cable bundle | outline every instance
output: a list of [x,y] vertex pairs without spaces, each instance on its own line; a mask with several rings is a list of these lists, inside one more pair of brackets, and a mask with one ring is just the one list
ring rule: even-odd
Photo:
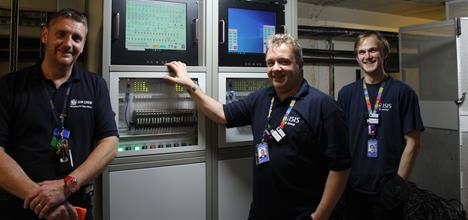
[[403,219],[406,220],[466,220],[466,214],[464,210],[463,206],[459,200],[453,199],[447,200],[441,197],[436,195],[430,191],[417,188],[415,184],[410,184],[411,190],[412,191],[407,202],[405,203],[403,213]]

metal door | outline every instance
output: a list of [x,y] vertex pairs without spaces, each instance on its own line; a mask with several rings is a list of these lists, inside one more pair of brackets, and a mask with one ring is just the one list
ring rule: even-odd
[[452,19],[447,21],[417,26],[404,27],[400,29],[400,61],[403,78],[418,94],[422,117],[426,129],[422,134],[421,150],[410,180],[414,182],[421,188],[428,189],[443,197],[460,199],[461,180],[460,163],[460,149],[459,114],[458,107],[454,100],[458,99],[459,89],[458,83],[457,46],[456,22]]

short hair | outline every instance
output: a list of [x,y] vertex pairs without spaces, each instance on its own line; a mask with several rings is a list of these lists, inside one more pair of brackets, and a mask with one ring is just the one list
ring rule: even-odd
[[88,26],[87,17],[85,13],[82,13],[70,8],[65,8],[53,13],[52,13],[48,16],[47,23],[46,21],[45,26],[49,27],[52,23],[56,21],[57,18],[62,17],[66,18],[70,18],[76,21],[81,23],[87,28]]
[[267,50],[273,47],[279,47],[283,44],[285,44],[291,46],[293,50],[294,56],[296,62],[303,62],[303,59],[302,48],[297,39],[292,36],[288,34],[276,34],[270,38],[267,42]]
[[375,36],[377,39],[379,43],[380,50],[383,54],[384,59],[388,58],[388,55],[390,51],[390,46],[388,42],[385,37],[380,34],[380,32],[376,31],[366,31],[358,35],[354,44],[354,50],[357,55],[358,51],[357,50],[361,43],[362,43],[363,39],[373,36]]

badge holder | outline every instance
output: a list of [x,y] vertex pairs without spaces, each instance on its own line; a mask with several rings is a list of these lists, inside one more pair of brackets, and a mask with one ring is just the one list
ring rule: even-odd
[[363,91],[366,103],[367,109],[369,114],[367,119],[368,131],[369,138],[367,142],[367,158],[378,158],[378,142],[376,138],[377,132],[377,127],[379,124],[379,116],[380,104],[382,96],[383,91],[385,86],[385,81],[386,77],[385,77],[379,89],[375,102],[373,111],[370,101],[369,95],[365,81],[363,79]]
[[369,114],[367,121],[368,124],[377,125],[379,124],[379,114],[374,113],[370,113],[372,114]]
[[260,142],[262,143],[257,144],[256,149],[256,159],[257,165],[259,165],[267,162],[270,161],[268,146],[268,144],[264,142]]
[[270,161],[270,159],[268,143],[271,143],[271,139],[273,139],[279,143],[286,135],[282,128],[286,122],[288,116],[292,109],[295,104],[295,99],[291,100],[289,107],[286,112],[282,119],[280,126],[275,129],[270,129],[271,127],[269,123],[270,122],[273,105],[275,97],[273,96],[271,100],[270,105],[269,112],[267,118],[267,125],[265,130],[264,130],[262,139],[260,143],[256,145],[255,158],[256,156],[256,164],[259,165]]
[[284,131],[279,127],[275,128],[277,129],[272,129],[270,132],[270,133],[275,140],[275,141],[279,143],[286,135]]
[[53,132],[53,136],[51,141],[50,144],[51,146],[59,157],[59,161],[60,161],[62,165],[66,165],[66,167],[73,167],[74,165],[71,150],[69,145],[70,131],[66,129],[61,129],[61,131],[57,128],[55,128]]
[[367,156],[370,158],[377,158],[378,156],[378,142],[376,138],[375,137],[377,133],[377,126],[379,123],[379,114],[371,113],[370,115],[369,113],[369,118],[367,119],[368,129],[368,134],[371,138],[368,140],[367,145]]
[[376,139],[369,139],[367,145],[367,156],[371,158],[377,158],[378,156],[378,143]]

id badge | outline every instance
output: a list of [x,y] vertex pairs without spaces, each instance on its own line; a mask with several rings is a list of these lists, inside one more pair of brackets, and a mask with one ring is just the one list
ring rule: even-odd
[[276,142],[280,142],[282,138],[282,137],[278,132],[277,130],[273,129],[270,131],[270,133],[275,140]]
[[372,124],[376,125],[379,124],[379,119],[377,118],[368,118],[367,121],[368,124]]
[[263,142],[258,144],[257,143],[256,150],[256,157],[257,165],[259,165],[267,162],[270,161],[269,154],[268,146],[267,143]]
[[377,158],[378,156],[378,144],[377,139],[369,139],[367,145],[367,156],[370,158]]
[[276,130],[281,137],[282,138],[284,138],[286,135],[284,131],[283,131],[279,126]]

